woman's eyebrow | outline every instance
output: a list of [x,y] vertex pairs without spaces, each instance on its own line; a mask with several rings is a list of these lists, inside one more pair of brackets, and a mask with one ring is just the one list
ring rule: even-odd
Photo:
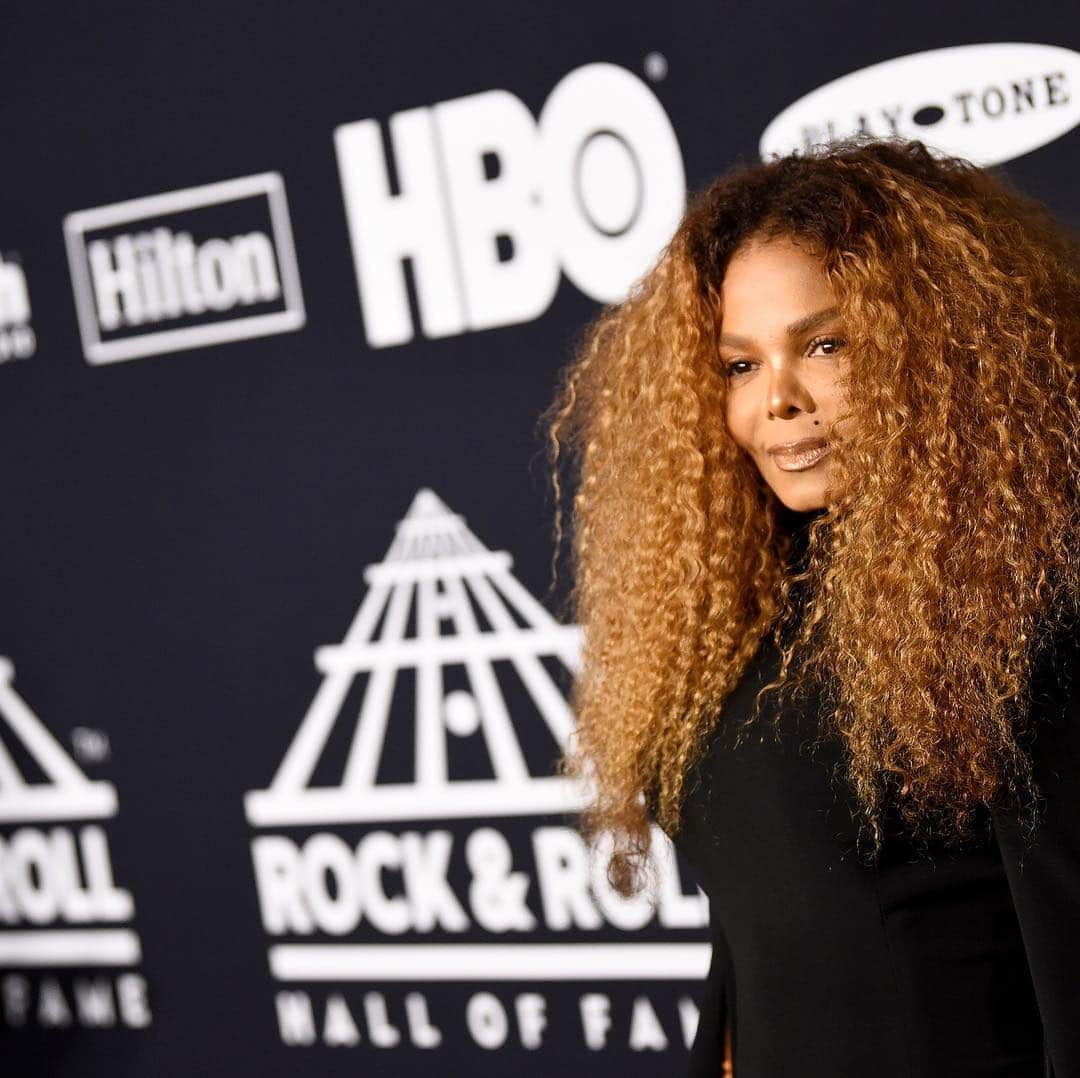
[[[796,337],[812,330],[827,322],[839,314],[839,307],[833,306],[812,313],[797,320],[786,327],[786,332],[789,337]],[[721,344],[739,347],[748,347],[753,343],[747,338],[737,335],[722,333],[720,339]]]

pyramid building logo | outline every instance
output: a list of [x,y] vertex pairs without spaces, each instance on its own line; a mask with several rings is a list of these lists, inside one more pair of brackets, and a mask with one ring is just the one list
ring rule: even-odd
[[[269,788],[246,795],[247,817],[252,826],[267,826],[523,815],[579,811],[583,791],[563,776],[530,772],[492,662],[506,660],[513,665],[557,747],[564,748],[573,728],[571,708],[540,658],[551,655],[576,674],[581,645],[580,628],[561,624],[512,576],[510,554],[487,549],[434,492],[425,488],[417,493],[383,561],[365,568],[369,590],[343,642],[315,652],[323,681]],[[415,774],[412,782],[376,783],[396,679],[403,668],[415,671]],[[340,787],[313,787],[311,780],[356,676],[367,674],[367,686]],[[451,780],[448,769],[447,735],[469,736],[479,732],[495,772],[491,778]],[[463,664],[471,687],[444,693],[442,671],[449,664]],[[453,629],[448,636],[439,631],[448,621]],[[406,636],[411,614],[415,632]]]
[[[574,718],[563,686],[579,671],[582,637],[579,626],[562,625],[513,577],[509,553],[489,550],[433,491],[418,490],[383,559],[364,570],[368,589],[342,643],[314,652],[322,680],[270,784],[244,795],[255,879],[275,996],[279,1035],[285,1045],[440,1044],[446,1024],[488,1048],[487,1032],[507,1020],[495,992],[478,990],[443,1022],[415,984],[469,984],[699,982],[708,967],[708,943],[690,934],[709,923],[705,893],[687,894],[666,835],[654,829],[660,900],[617,896],[571,820],[589,800],[591,779],[571,780],[552,767],[574,736]],[[686,994],[675,1003],[668,987],[660,995],[670,1022],[666,1034],[651,999],[639,993],[633,1001],[630,1043],[657,1049],[679,1037],[689,1045],[698,1012]],[[582,1033],[594,1048],[606,1042],[611,1001],[603,992],[582,996]],[[524,1040],[537,1047],[547,997],[530,989],[516,997]]]
[[[14,664],[0,656],[0,977],[0,1023],[10,1028],[143,1027],[151,1023],[145,978],[135,970],[142,958],[140,937],[131,926],[135,911],[131,893],[115,883],[108,834],[101,822],[116,816],[119,802],[113,784],[90,779],[76,764],[14,686]],[[118,971],[106,978],[105,970]]]
[[[49,731],[14,688],[14,666],[9,659],[0,656],[0,731],[4,736],[0,736],[0,824],[28,821],[97,819],[114,816],[118,810],[115,788],[107,782],[90,781],[71,759]],[[46,782],[28,782],[17,766],[12,753],[5,745],[6,736],[12,736],[46,778]]]

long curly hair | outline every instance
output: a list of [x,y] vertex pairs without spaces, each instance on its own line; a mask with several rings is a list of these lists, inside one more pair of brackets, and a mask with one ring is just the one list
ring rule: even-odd
[[[590,791],[579,824],[586,839],[607,838],[607,882],[625,897],[638,893],[647,877],[653,820],[671,837],[678,833],[688,778],[721,714],[721,707],[770,629],[781,652],[780,672],[755,698],[754,721],[767,690],[824,697],[872,859],[881,851],[884,813],[890,805],[909,832],[955,841],[970,835],[980,806],[1032,806],[1038,794],[1025,737],[1033,725],[1028,691],[1039,650],[1079,607],[1078,513],[1080,241],[1040,203],[1015,189],[1007,177],[909,141],[855,137],[801,154],[733,166],[693,198],[672,239],[622,302],[607,305],[582,332],[542,417],[555,502],[553,588],[559,554],[569,545],[572,583],[560,611],[583,628],[583,645],[570,699],[577,724],[557,768]],[[732,254],[748,239],[794,238],[816,252],[836,295],[847,344],[842,398],[852,417],[851,434],[833,444],[834,495],[809,527],[804,556],[794,559],[779,500],[725,427],[725,382],[717,359],[721,282]]]

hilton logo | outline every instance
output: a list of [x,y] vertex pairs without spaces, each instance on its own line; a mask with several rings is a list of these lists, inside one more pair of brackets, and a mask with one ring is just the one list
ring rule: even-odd
[[64,230],[85,357],[90,363],[99,364],[300,329],[306,320],[283,183],[279,175],[268,173],[75,212],[65,217]]

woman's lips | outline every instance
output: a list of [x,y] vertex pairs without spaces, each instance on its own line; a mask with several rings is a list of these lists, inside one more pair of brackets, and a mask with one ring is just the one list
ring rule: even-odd
[[814,466],[827,456],[830,451],[829,445],[823,441],[802,450],[790,451],[770,450],[770,455],[779,469],[786,471],[800,471]]

